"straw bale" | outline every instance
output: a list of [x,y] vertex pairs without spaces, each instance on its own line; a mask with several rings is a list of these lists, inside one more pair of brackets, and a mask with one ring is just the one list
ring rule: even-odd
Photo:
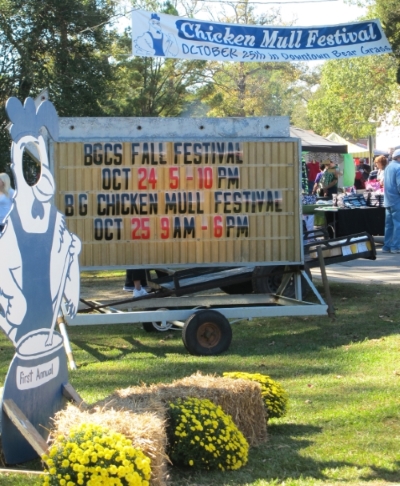
[[248,441],[250,446],[255,446],[267,440],[266,413],[261,394],[261,387],[259,383],[248,380],[220,377],[213,375],[202,375],[199,371],[197,373],[179,380],[175,380],[172,384],[168,385],[165,384],[159,385],[160,394],[164,400],[170,400],[180,397],[184,398],[189,396],[199,398],[207,398],[217,405],[220,405],[224,412],[232,416],[233,420]]
[[92,408],[110,409],[130,411],[137,413],[141,413],[150,411],[156,414],[163,422],[166,418],[166,409],[163,401],[145,385],[143,386],[129,387],[125,389],[116,390],[113,394],[95,403]]
[[125,410],[95,406],[88,410],[83,410],[72,404],[68,404],[67,408],[57,413],[54,418],[54,426],[51,431],[50,440],[54,440],[60,434],[67,435],[72,426],[77,426],[83,423],[93,423],[101,425],[123,434],[128,438],[132,440],[133,446],[143,451],[151,460],[152,477],[151,482],[151,486],[163,486],[167,484],[167,470],[166,466],[168,459],[166,452],[167,437],[166,436],[166,429],[164,421],[159,414],[150,410],[145,410],[143,401],[136,401],[138,407],[135,407],[135,401],[130,400],[130,409]]
[[156,403],[169,402],[179,398],[195,397],[200,398],[207,398],[217,405],[220,405],[224,412],[232,416],[233,420],[252,447],[258,445],[267,439],[266,413],[261,394],[261,387],[259,383],[248,380],[226,378],[213,375],[203,375],[199,372],[193,375],[173,382],[169,384],[158,384],[137,386],[119,390],[100,403],[116,403],[127,406],[130,402],[149,402],[151,398],[156,399]]

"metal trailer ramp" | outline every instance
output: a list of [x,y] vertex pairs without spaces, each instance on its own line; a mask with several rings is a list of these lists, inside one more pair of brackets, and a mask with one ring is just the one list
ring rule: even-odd
[[[306,267],[300,265],[286,266],[197,268],[175,271],[165,270],[164,275],[151,280],[151,284],[156,291],[142,297],[102,302],[80,299],[84,306],[74,319],[65,318],[69,326],[112,324],[142,324],[147,332],[161,332],[174,329],[182,331],[183,342],[189,353],[197,355],[213,355],[222,353],[228,349],[232,338],[231,324],[238,321],[264,317],[303,316],[326,316],[329,312],[330,303],[325,303],[312,281]],[[347,261],[357,258],[376,259],[376,252],[373,239],[367,232],[342,238],[315,240],[304,245],[306,265],[311,268],[320,266],[323,271],[325,265]],[[247,282],[256,282],[272,275],[277,277],[275,282],[278,287],[274,293],[257,293],[205,295],[200,292],[225,286],[243,285]],[[313,294],[315,302],[308,302],[301,298],[305,290]],[[287,296],[288,288],[290,294],[294,292],[294,297]]]
[[[140,298],[106,303],[91,309],[92,313],[80,313],[73,319],[65,318],[69,326],[87,325],[157,323],[157,330],[167,330],[173,327],[182,330],[182,340],[189,353],[196,355],[214,355],[222,353],[229,348],[232,337],[231,324],[240,320],[248,320],[261,317],[327,315],[328,307],[325,303],[305,271],[296,267],[288,270],[283,279],[281,287],[276,294],[231,295],[196,295],[159,297],[150,295]],[[286,297],[282,293],[293,275],[299,287],[302,277],[307,280],[317,299],[318,303],[312,303]],[[131,310],[125,311],[120,309],[126,309],[128,305]]]

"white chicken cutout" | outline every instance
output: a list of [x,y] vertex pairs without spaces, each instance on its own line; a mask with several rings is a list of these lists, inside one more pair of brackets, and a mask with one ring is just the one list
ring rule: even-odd
[[[0,236],[0,304],[3,311],[0,316],[0,325],[17,348],[23,354],[46,352],[52,347],[61,344],[54,337],[54,328],[62,298],[65,298],[66,308],[70,316],[75,315],[79,299],[79,268],[78,257],[81,247],[81,241],[67,229],[64,217],[51,203],[55,190],[55,182],[50,171],[45,141],[39,130],[44,125],[54,140],[58,138],[58,121],[56,112],[51,102],[45,101],[36,109],[33,99],[28,98],[23,106],[17,98],[10,98],[5,106],[12,125],[10,131],[12,139],[12,168],[16,189],[13,205],[6,222],[4,231]],[[31,187],[26,181],[23,172],[23,150],[34,145],[40,158],[41,174],[37,183]],[[34,349],[30,350],[27,338],[33,334],[38,335],[38,324],[41,329],[41,336],[46,339],[35,339]]]
[[[55,193],[55,183],[50,170],[43,127],[55,141],[58,137],[58,119],[56,111],[51,102],[45,101],[36,109],[33,99],[27,98],[23,106],[17,98],[10,98],[6,105],[7,114],[12,124],[10,130],[12,140],[11,159],[15,185],[13,203],[0,238],[0,328],[5,332],[16,348],[16,353],[11,363],[5,382],[2,400],[13,400],[37,430],[46,438],[53,414],[66,404],[61,390],[68,380],[68,371],[62,336],[55,328],[62,301],[64,310],[72,317],[76,314],[79,298],[80,282],[78,257],[81,249],[81,241],[67,229],[64,217],[51,202]],[[14,464],[30,460],[37,455],[8,418],[1,403],[1,417],[0,422],[3,451],[7,463]],[[40,164],[40,177],[33,186],[25,180],[23,168],[24,152],[32,154]]]

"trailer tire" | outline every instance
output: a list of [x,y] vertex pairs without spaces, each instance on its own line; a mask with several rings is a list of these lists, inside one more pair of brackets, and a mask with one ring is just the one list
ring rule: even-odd
[[185,322],[182,332],[182,339],[185,347],[190,354],[200,356],[209,356],[221,354],[229,348],[232,338],[232,330],[229,321],[220,313],[216,311],[207,309],[208,310],[201,310],[191,315]]
[[[284,266],[264,266],[260,267],[256,267],[253,272],[253,288],[255,293],[272,294],[276,293],[281,283],[284,270]],[[292,277],[286,288],[284,293],[284,297],[295,298],[295,289],[294,280]],[[311,288],[304,278],[303,276],[301,280],[302,286],[302,301],[311,293]],[[305,265],[305,270],[311,281],[312,277],[309,267]]]
[[247,294],[249,294],[253,292],[253,288],[252,281],[250,278],[249,280],[242,282],[220,287],[221,290],[230,295]]
[[[145,331],[149,333],[154,332],[164,332],[169,331],[173,327],[172,323],[167,322],[167,326],[163,327],[161,327],[161,321],[153,321],[151,322],[144,322],[143,321],[142,326]],[[157,311],[165,311],[170,310],[167,308],[159,308],[161,309],[157,309]],[[145,309],[148,310],[152,310],[150,309]]]

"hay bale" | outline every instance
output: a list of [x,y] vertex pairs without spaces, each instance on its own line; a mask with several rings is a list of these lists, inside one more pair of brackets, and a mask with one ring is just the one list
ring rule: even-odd
[[167,441],[165,424],[159,413],[153,412],[148,408],[143,400],[138,400],[135,407],[135,401],[129,399],[129,407],[125,409],[118,407],[114,408],[109,405],[102,408],[94,406],[86,410],[82,410],[72,404],[68,404],[67,408],[57,413],[54,418],[54,425],[50,434],[50,440],[54,440],[60,434],[67,436],[71,427],[80,425],[84,423],[94,423],[108,428],[123,434],[132,441],[134,447],[142,450],[151,460],[152,477],[150,482],[154,486],[163,486],[167,484],[167,470],[166,466],[168,459],[166,452]]
[[236,380],[212,375],[203,375],[197,371],[197,373],[179,380],[175,380],[172,384],[168,385],[164,384],[158,385],[162,399],[169,401],[179,397],[184,398],[189,396],[199,398],[207,398],[217,405],[220,405],[224,412],[232,416],[234,422],[239,429],[243,434],[251,446],[256,446],[263,442],[267,439],[266,417],[266,413],[261,394],[261,387],[258,383],[240,379]]
[[146,385],[138,387],[131,387],[124,389],[116,390],[113,394],[106,398],[97,402],[91,406],[91,410],[99,408],[106,410],[112,410],[110,409],[130,411],[136,413],[142,413],[151,411],[164,421],[166,418],[166,409],[163,403],[157,395],[150,391],[150,389]]
[[[126,406],[131,402],[145,403],[155,399],[155,403],[169,402],[179,398],[193,397],[198,398],[207,398],[217,405],[220,405],[224,412],[232,416],[233,420],[248,441],[250,446],[256,446],[265,441],[267,437],[266,418],[266,413],[262,398],[260,384],[249,380],[233,379],[209,375],[203,375],[199,372],[191,376],[175,381],[170,384],[156,384],[148,386],[138,386],[120,390],[100,403],[112,403]],[[163,418],[166,412],[165,408]]]

